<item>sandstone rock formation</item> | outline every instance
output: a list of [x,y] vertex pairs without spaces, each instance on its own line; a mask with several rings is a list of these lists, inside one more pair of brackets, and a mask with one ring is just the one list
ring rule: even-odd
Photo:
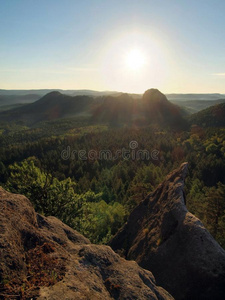
[[164,289],[156,285],[155,280],[151,272],[143,269],[134,261],[127,261],[114,252],[109,246],[93,245],[84,237],[54,217],[46,217],[36,214],[30,202],[26,197],[9,193],[0,187],[0,299],[37,299],[41,300],[48,299],[54,300],[61,299],[105,299],[174,299]]
[[140,266],[153,272],[157,283],[163,287],[173,295],[176,300],[181,299],[215,299],[225,299],[225,252],[204,227],[200,220],[190,213],[185,206],[185,201],[183,189],[184,185],[184,181],[187,171],[187,163],[184,163],[176,170],[167,176],[164,182],[159,185],[155,191],[146,197],[133,211],[124,227],[115,235],[110,244],[113,249],[121,253],[128,259],[135,260]]

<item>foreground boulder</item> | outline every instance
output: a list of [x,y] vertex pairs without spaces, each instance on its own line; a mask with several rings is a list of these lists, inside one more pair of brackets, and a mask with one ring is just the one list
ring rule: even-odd
[[156,286],[155,280],[151,272],[143,269],[134,261],[127,261],[114,252],[109,246],[93,245],[84,237],[54,217],[46,217],[36,214],[30,202],[26,197],[9,193],[0,188],[0,299],[61,299],[160,299],[174,299],[163,288]]
[[184,163],[176,170],[167,176],[164,182],[159,185],[156,190],[152,193],[134,209],[124,227],[115,235],[110,244],[112,248],[129,259],[135,260],[142,267],[152,271],[156,279],[157,283],[163,287],[173,295],[177,299],[225,299],[225,252],[204,227],[200,220],[190,213],[188,211],[185,205],[184,190],[184,181],[187,171],[187,163]]

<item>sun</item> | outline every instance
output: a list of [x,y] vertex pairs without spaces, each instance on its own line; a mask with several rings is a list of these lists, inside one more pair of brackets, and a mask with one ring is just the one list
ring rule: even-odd
[[141,69],[146,63],[146,59],[145,56],[141,50],[137,49],[133,49],[129,52],[127,53],[126,58],[126,63],[129,69],[136,71]]

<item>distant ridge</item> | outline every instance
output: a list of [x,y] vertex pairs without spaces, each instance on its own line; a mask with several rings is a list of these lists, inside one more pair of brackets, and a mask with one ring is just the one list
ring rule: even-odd
[[80,95],[74,96],[63,94],[59,91],[52,91],[48,93],[35,102],[0,113],[1,119],[7,121],[22,121],[26,124],[31,125],[43,121],[48,121],[71,117],[80,116],[90,117],[92,121],[99,122],[106,122],[114,126],[121,126],[125,125],[132,126],[145,126],[151,124],[155,124],[160,127],[164,126],[168,126],[181,129],[186,126],[186,122],[184,118],[182,109],[168,100],[165,95],[156,89],[150,89],[145,92],[141,98],[137,98],[134,96],[127,94],[105,95],[96,97],[87,95]]
[[[12,90],[4,89],[0,89],[0,96],[21,96],[33,94],[39,95],[39,97],[41,97],[48,93],[52,92],[53,91],[58,91],[64,94],[69,95],[88,95],[97,96],[122,94],[125,92],[117,91],[99,91],[87,89],[32,89],[10,89]],[[225,94],[215,93],[199,93],[201,94],[195,93],[167,93],[169,94],[165,94],[168,100],[181,100],[179,101],[186,100],[215,100],[225,98]],[[128,93],[126,94],[133,95],[138,98],[142,97],[143,94],[139,93]]]
[[39,95],[40,97],[43,96],[48,93],[55,91],[57,91],[67,95],[89,95],[96,96],[103,95],[116,94],[120,92],[112,91],[98,91],[86,89],[73,90],[53,89],[41,89],[21,90],[12,90],[0,89],[0,96],[2,95],[6,96],[7,95],[13,95],[22,96],[26,95],[35,94]]
[[181,101],[192,100],[214,100],[223,99],[225,98],[225,94],[216,93],[202,94],[197,94],[193,93],[187,94],[179,94],[173,93],[171,94],[166,94],[167,98],[170,100],[177,100]]
[[[14,90],[0,89],[0,111],[13,109],[11,108],[20,106],[20,104],[25,104],[32,103],[36,101],[45,95],[53,91],[57,91],[65,95],[74,96],[79,96],[84,95],[93,97],[118,96],[125,94],[117,91],[99,91],[87,89],[77,89],[79,90],[71,89],[66,90],[60,89],[36,89],[24,90],[26,89],[18,90]],[[219,93],[205,94],[196,94],[192,93],[188,94],[180,94],[172,93],[170,94],[165,94],[168,100],[177,105],[181,106],[183,111],[185,111],[190,114],[190,113],[194,113],[211,105],[214,105],[213,101],[222,101],[222,99],[225,99],[225,95]],[[125,93],[135,99],[141,99],[144,94],[132,93]],[[213,103],[208,103],[211,101]]]

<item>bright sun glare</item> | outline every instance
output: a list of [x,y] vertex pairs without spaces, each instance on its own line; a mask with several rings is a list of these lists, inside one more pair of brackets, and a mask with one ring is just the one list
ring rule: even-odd
[[128,67],[133,70],[138,70],[142,68],[145,65],[146,61],[144,54],[138,49],[132,49],[126,56],[126,62]]

